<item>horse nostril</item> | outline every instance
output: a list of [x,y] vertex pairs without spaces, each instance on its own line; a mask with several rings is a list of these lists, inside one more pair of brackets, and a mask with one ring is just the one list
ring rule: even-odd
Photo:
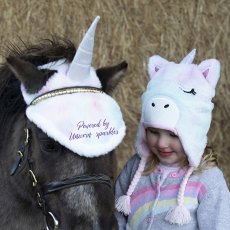
[[164,107],[164,108],[168,108],[169,106],[169,104],[166,104]]
[[155,105],[156,104],[152,103],[152,106],[155,107]]

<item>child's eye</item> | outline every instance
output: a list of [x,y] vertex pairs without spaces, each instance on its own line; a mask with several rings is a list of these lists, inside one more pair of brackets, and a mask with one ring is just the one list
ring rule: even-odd
[[158,135],[158,131],[150,129],[148,130],[151,134]]
[[178,138],[178,136],[176,134],[172,133],[169,134],[171,137]]

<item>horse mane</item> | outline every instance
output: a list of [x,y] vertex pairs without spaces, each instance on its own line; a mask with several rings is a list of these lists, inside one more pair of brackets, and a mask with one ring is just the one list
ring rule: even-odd
[[[69,40],[54,36],[50,39],[46,39],[42,40],[36,45],[27,44],[22,41],[22,45],[21,47],[11,44],[8,48],[8,54],[4,57],[13,56],[18,57],[23,60],[27,61],[37,66],[41,65],[64,58],[68,61],[71,62],[74,56],[76,49],[73,43]],[[12,116],[16,116],[24,111],[25,111],[26,105],[23,99],[20,88],[20,82],[15,77],[8,67],[6,63],[2,63],[0,67],[0,128],[0,142],[4,141],[3,140],[3,134]]]

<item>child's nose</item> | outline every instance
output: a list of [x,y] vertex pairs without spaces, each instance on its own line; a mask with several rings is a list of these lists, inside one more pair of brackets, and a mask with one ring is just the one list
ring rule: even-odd
[[161,149],[166,148],[169,146],[169,142],[167,137],[163,135],[160,135],[158,139],[157,146],[158,144],[158,148],[163,148]]

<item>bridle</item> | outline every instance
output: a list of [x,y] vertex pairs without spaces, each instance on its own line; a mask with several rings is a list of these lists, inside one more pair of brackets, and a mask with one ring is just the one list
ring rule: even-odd
[[[51,230],[48,222],[52,222],[52,229],[56,230],[59,229],[59,221],[56,216],[52,211],[49,206],[45,198],[46,195],[65,189],[75,186],[83,185],[88,184],[101,183],[107,185],[112,190],[112,181],[110,177],[106,175],[102,174],[90,174],[76,175],[72,177],[61,180],[56,181],[52,181],[43,185],[40,184],[38,179],[34,171],[34,165],[35,163],[32,158],[31,141],[31,132],[28,125],[29,121],[27,120],[25,129],[24,130],[25,134],[25,138],[19,149],[18,149],[16,158],[14,163],[11,169],[10,175],[13,176],[17,173],[18,174],[27,166],[29,175],[31,179],[32,185],[34,192],[37,205],[42,212],[44,216],[45,226],[46,224],[46,230]],[[61,95],[82,92],[91,92],[95,93],[100,92],[100,93],[104,92],[100,89],[91,87],[73,87],[55,90],[39,96],[32,101],[30,105],[34,105],[45,99]]]
[[82,93],[105,93],[100,88],[92,87],[86,86],[88,87],[69,87],[53,90],[43,94],[35,98],[30,104],[31,105],[35,105],[40,102],[44,100],[49,98],[63,95],[67,94]]
[[40,184],[38,179],[34,171],[34,163],[35,163],[32,159],[32,152],[30,149],[30,130],[27,128],[25,128],[25,132],[26,136],[25,145],[20,148],[17,153],[17,156],[13,165],[11,169],[11,176],[13,176],[17,173],[18,175],[27,164],[28,168],[28,173],[31,179],[32,185],[36,198],[36,203],[43,213],[46,227],[47,230],[52,229],[48,225],[48,219],[51,218],[53,225],[53,229],[56,230],[59,228],[59,222],[55,214],[51,210],[45,198],[46,195],[68,188],[81,185],[96,183],[101,183],[107,185],[111,190],[112,186],[111,178],[106,175],[102,174],[90,174],[76,175],[72,177],[57,181],[52,181],[46,184],[42,185]]

